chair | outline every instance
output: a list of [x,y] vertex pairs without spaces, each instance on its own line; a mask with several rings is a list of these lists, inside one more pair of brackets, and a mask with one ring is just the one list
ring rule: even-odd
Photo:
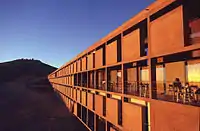
[[173,95],[174,91],[173,86],[172,84],[169,84],[169,88],[168,92],[169,90],[169,95]]
[[185,86],[183,92],[183,103],[189,102],[190,103],[191,103],[193,96],[193,92],[190,86]]

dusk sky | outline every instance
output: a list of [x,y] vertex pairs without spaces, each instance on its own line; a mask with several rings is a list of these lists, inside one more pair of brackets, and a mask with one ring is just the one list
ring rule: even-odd
[[31,58],[38,59],[48,64],[59,67],[71,59],[97,41],[119,26],[153,2],[155,0],[0,0],[0,63],[3,62],[20,58]]

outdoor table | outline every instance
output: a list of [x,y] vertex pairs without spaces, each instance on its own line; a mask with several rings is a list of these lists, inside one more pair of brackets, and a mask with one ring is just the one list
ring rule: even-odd
[[197,103],[198,101],[198,95],[200,95],[200,88],[197,86],[191,86],[192,89],[194,93],[194,98]]

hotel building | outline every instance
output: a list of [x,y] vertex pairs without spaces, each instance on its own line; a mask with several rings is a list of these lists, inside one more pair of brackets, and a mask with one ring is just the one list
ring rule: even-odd
[[[91,131],[200,131],[200,97],[198,97],[200,94],[200,34],[200,0],[157,0],[132,18],[76,56],[61,67],[55,71],[51,73],[48,77],[55,91],[60,97],[66,105],[69,110]],[[180,81],[178,82],[180,86],[175,85],[177,77]]]

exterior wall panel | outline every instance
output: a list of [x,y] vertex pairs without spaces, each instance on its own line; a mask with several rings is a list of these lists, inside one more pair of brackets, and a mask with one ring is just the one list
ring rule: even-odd
[[88,66],[88,69],[92,69],[93,67],[93,53],[92,53],[88,55],[88,64],[87,62]]
[[142,108],[141,106],[128,103],[123,103],[123,110],[122,108],[123,114],[122,113],[123,117],[123,126],[124,126],[123,130],[126,131],[134,131],[134,130],[138,131],[142,131],[142,125],[143,127],[142,118]]
[[78,60],[77,63],[77,72],[80,72],[81,70],[80,71],[81,67],[81,60]]
[[81,91],[79,90],[77,90],[77,102],[79,102],[80,104],[81,100]]
[[180,104],[173,103],[161,101],[155,101],[157,100],[153,101],[152,101],[150,106],[151,108],[151,118],[152,131],[174,131],[172,130],[181,131],[198,131],[200,130],[199,127],[199,109],[200,108],[196,107],[197,108],[185,105],[186,106],[184,106]]
[[106,99],[106,113],[107,119],[116,125],[118,125],[118,100],[107,98]]
[[87,105],[88,109],[93,110],[93,100],[94,102],[93,98],[93,94],[89,93],[87,93]]
[[74,71],[76,74],[77,70],[77,62],[74,62]]
[[77,103],[74,103],[74,113],[77,117]]
[[153,55],[161,55],[165,53],[172,53],[176,50],[178,50],[183,49],[184,45],[183,25],[183,21],[182,6],[179,7],[155,20],[151,23],[150,27],[151,53]]
[[77,99],[77,91],[78,90],[74,89],[74,95],[73,96],[76,101]]
[[97,95],[95,95],[95,110],[99,115],[103,115],[103,96]]
[[82,60],[82,70],[85,71],[86,69],[86,57],[83,57]]
[[103,66],[103,49],[101,48],[102,49],[98,49],[95,54],[95,68],[97,68]]
[[111,43],[107,45],[106,46],[106,65],[114,64],[117,63],[117,41],[115,41]]
[[84,91],[82,91],[82,94],[81,99],[82,99],[81,103],[86,106],[86,92]]
[[124,61],[128,61],[136,59],[134,58],[139,58],[140,56],[140,30],[138,29],[134,31],[127,35],[123,37],[122,44],[122,60]]

